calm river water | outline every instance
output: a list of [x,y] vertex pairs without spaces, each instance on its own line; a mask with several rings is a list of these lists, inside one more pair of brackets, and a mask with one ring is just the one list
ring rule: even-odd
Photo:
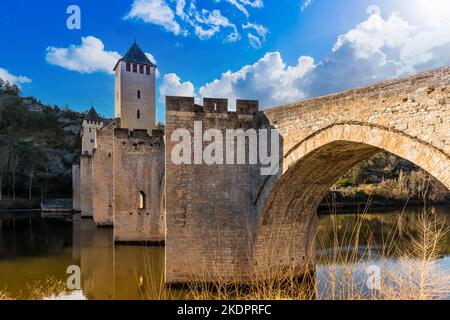
[[[67,277],[66,271],[68,266],[76,265],[81,267],[81,291],[76,291],[62,298],[108,299],[139,299],[163,297],[164,247],[154,247],[118,245],[114,246],[112,239],[112,229],[98,229],[92,220],[80,219],[77,215],[72,219],[58,219],[42,218],[40,213],[8,213],[0,212],[0,291],[5,291],[14,298],[25,299],[29,297],[30,288],[37,283],[42,282],[49,278],[66,281]],[[328,276],[331,267],[336,267],[337,262],[332,257],[337,245],[340,252],[354,251],[353,241],[347,239],[359,216],[351,213],[337,216],[319,216],[319,234],[322,240],[317,244],[318,260],[316,275],[320,292],[328,292],[326,281],[320,282]],[[369,250],[376,252],[387,232],[398,220],[399,212],[394,211],[379,213],[372,213],[364,216],[362,230],[369,230],[374,237]],[[447,239],[446,253],[439,259],[439,264],[446,268],[446,272],[450,272],[450,235]],[[434,212],[450,224],[450,207],[435,207]],[[368,243],[361,241],[358,246],[362,258],[359,264],[363,266]],[[403,223],[407,225],[418,210],[408,209],[403,218]],[[388,260],[395,265],[399,259],[393,251]],[[173,297],[182,294],[180,291],[171,291],[169,296]],[[330,240],[333,233],[337,234],[338,242]],[[327,294],[318,292],[319,298]]]

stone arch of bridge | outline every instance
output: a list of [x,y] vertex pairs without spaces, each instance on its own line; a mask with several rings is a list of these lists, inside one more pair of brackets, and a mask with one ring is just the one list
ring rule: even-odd
[[296,267],[299,273],[313,261],[311,254],[315,232],[317,208],[331,186],[350,169],[358,163],[382,151],[386,151],[412,162],[432,175],[450,189],[450,156],[443,151],[423,141],[418,137],[413,137],[401,132],[384,127],[366,123],[351,122],[347,123],[337,123],[317,131],[297,143],[289,150],[285,150],[280,175],[268,178],[261,189],[257,204],[259,219],[254,239],[253,262],[258,272],[273,270],[275,266]]

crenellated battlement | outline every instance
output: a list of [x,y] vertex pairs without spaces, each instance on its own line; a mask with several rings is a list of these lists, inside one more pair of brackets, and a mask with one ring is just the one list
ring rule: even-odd
[[174,111],[183,111],[194,112],[195,110],[195,102],[194,97],[187,97],[171,96],[167,96],[166,99],[166,106],[167,110]]
[[135,144],[137,140],[141,144],[147,144],[152,146],[155,145],[160,145],[163,141],[164,131],[157,129],[153,129],[151,135],[149,135],[148,131],[144,129],[136,129],[132,130],[125,128],[114,128],[114,139],[129,140]]
[[256,114],[259,110],[259,100],[244,100],[240,99],[236,100],[236,111],[229,111],[228,99],[220,98],[203,98],[203,106],[197,105],[196,106],[194,97],[189,97],[167,96],[166,99],[166,111],[192,112],[196,112],[219,113],[230,113],[240,115],[252,115]]
[[228,111],[228,99],[210,98],[204,98],[203,101],[203,108],[204,112],[208,112],[227,113]]
[[238,99],[236,102],[236,111],[238,114],[247,115],[252,115],[256,114],[259,110],[259,101],[257,100],[242,100]]

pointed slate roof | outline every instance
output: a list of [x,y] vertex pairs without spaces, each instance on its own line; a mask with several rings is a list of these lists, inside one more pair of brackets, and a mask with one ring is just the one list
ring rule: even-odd
[[98,115],[93,105],[87,114],[85,118],[86,120],[90,121],[94,121],[98,122],[102,121],[101,117]]
[[[145,54],[140,48],[135,41],[133,44],[123,57],[117,62],[124,61],[139,64],[148,65],[156,68],[156,65],[151,62]],[[114,71],[117,66],[117,63],[114,69]]]

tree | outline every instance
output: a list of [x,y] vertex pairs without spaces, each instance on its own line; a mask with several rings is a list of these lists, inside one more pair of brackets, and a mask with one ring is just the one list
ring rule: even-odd
[[37,168],[44,166],[47,158],[39,148],[36,148],[31,145],[25,145],[22,147],[24,156],[23,163],[23,170],[27,178],[28,182],[28,197],[30,201],[32,198],[33,183]]
[[15,84],[11,84],[2,80],[3,84],[0,87],[3,94],[15,96],[17,97],[21,95],[20,88]]
[[2,200],[3,196],[3,184],[4,176],[7,171],[7,164],[9,157],[8,148],[3,145],[0,145],[0,200]]
[[12,195],[12,199],[15,200],[16,198],[16,180],[17,170],[19,166],[19,156],[20,158],[19,152],[14,146],[10,146],[9,156],[9,169],[11,177]]
[[165,130],[165,126],[162,122],[158,122],[154,127],[154,129],[161,130]]

